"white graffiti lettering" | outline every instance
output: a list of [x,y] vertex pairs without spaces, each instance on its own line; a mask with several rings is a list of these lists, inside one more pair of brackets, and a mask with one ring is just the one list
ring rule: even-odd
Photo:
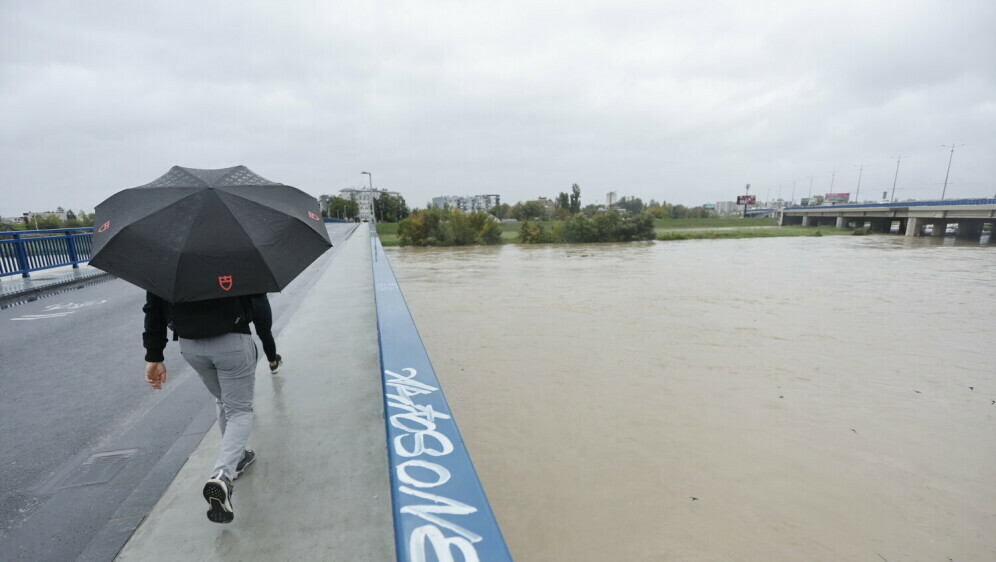
[[[467,515],[477,512],[477,508],[452,499],[422,491],[417,488],[434,488],[448,482],[452,475],[445,466],[425,460],[413,459],[399,464],[396,469],[398,492],[433,502],[423,505],[406,505],[400,508],[400,512],[418,517],[430,523],[413,530],[409,538],[409,554],[412,562],[425,562],[428,545],[439,562],[456,562],[453,555],[458,552],[463,562],[478,562],[478,555],[473,544],[482,540],[481,536],[441,516]],[[438,388],[416,380],[417,369],[405,367],[399,374],[385,369],[385,388],[392,390],[386,393],[387,407],[393,411],[389,418],[391,426],[404,433],[397,434],[393,441],[395,454],[402,457],[417,457],[423,455],[438,457],[450,454],[455,448],[451,438],[437,430],[437,420],[451,420],[450,414],[437,410],[430,404],[417,404],[414,399],[438,391]],[[460,536],[447,537],[441,529],[447,529]],[[430,472],[436,476],[427,480],[418,476],[429,477]]]
[[458,562],[453,556],[453,546],[458,549],[464,562],[479,562],[479,557],[473,545],[465,539],[458,537],[446,537],[440,529],[432,525],[427,525],[416,528],[412,531],[409,541],[409,556],[412,562],[426,562],[426,539],[439,562]]
[[422,498],[443,505],[414,505],[401,507],[400,512],[414,515],[441,527],[446,528],[464,537],[474,543],[481,541],[483,537],[465,528],[440,517],[435,514],[452,515],[467,515],[477,512],[476,508],[458,501],[400,485],[399,492]]
[[[441,456],[446,455],[453,451],[454,447],[450,439],[445,435],[433,430],[427,430],[413,433],[406,433],[395,438],[394,443],[396,453],[404,457],[413,457],[423,454],[427,454],[431,456]],[[425,442],[427,438],[436,440],[440,448],[427,447]],[[407,449],[404,444],[405,439],[410,437],[413,441],[413,448]]]
[[[407,413],[401,414],[396,414],[391,416],[392,425],[402,430],[410,432],[436,428],[435,419],[451,419],[448,414],[437,412],[433,409],[431,405],[415,405],[397,404],[389,403],[389,406],[407,410]],[[422,427],[419,428],[412,428],[407,426],[403,420],[414,422]]]
[[385,386],[394,388],[397,394],[388,394],[387,398],[396,400],[403,404],[410,405],[414,404],[410,397],[425,394],[429,394],[439,389],[413,379],[417,372],[415,369],[407,368],[401,370],[410,373],[407,377],[385,369],[385,375],[392,377],[385,381]]
[[[438,486],[446,483],[450,479],[451,475],[448,469],[438,464],[425,461],[415,460],[410,460],[398,465],[396,470],[399,480],[407,484],[420,488],[428,488]],[[410,467],[415,467],[427,469],[435,473],[437,477],[436,482],[425,482],[414,478],[406,471]]]

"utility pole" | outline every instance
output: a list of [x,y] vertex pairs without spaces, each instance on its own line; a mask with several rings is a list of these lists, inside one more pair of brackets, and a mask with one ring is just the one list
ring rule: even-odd
[[746,184],[746,194],[744,198],[744,205],[743,218],[746,218],[746,214],[747,210],[749,195],[750,184]]
[[964,144],[959,145],[954,144],[950,145],[942,145],[942,147],[951,148],[947,170],[944,182],[944,186],[942,192],[941,200],[944,200],[946,192],[952,159],[953,159],[953,154],[956,147],[964,146]]
[[901,154],[897,158],[897,164],[892,191],[891,201],[895,203],[895,193],[896,185],[898,177],[898,173],[901,160]]

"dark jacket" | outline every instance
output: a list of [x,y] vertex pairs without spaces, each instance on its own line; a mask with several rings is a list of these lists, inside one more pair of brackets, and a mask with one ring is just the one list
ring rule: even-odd
[[170,303],[151,293],[147,292],[145,304],[142,309],[145,314],[143,338],[143,344],[146,350],[146,362],[163,362],[163,351],[167,342],[167,326],[172,327],[175,336],[187,339],[202,339],[230,333],[251,334],[249,325],[252,320],[252,309],[250,297],[243,296],[184,303]]

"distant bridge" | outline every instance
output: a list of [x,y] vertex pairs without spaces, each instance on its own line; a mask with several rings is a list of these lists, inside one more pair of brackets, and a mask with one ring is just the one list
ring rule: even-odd
[[[992,230],[992,226],[996,221],[996,199],[959,199],[949,200],[897,202],[869,204],[848,204],[802,207],[790,207],[783,210],[780,217],[779,225],[834,226],[838,228],[859,227],[869,224],[873,231],[889,233],[894,223],[899,222],[899,232],[909,236],[918,236],[928,233],[926,227],[930,224],[929,234],[943,237],[949,224],[958,224],[958,237],[980,238],[985,229]],[[994,243],[992,235],[989,240]]]

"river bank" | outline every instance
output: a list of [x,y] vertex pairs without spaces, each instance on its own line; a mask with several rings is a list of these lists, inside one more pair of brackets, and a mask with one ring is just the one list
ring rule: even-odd
[[[706,219],[659,219],[654,221],[654,230],[657,240],[680,240],[730,238],[785,237],[814,235],[819,230],[820,235],[841,234],[850,234],[850,231],[826,228],[778,227],[776,219],[766,218],[757,219],[731,218],[710,218]],[[398,223],[378,223],[376,227],[381,243],[386,247],[396,247],[401,245],[398,235]],[[522,222],[507,222],[502,224],[501,244],[509,244],[516,243]],[[550,231],[556,221],[534,221],[546,231]]]

